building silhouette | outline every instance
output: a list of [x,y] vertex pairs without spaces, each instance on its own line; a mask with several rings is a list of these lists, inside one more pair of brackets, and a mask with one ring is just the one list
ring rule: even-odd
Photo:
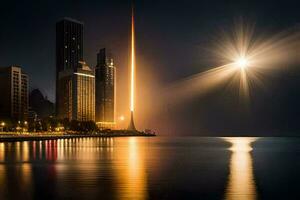
[[95,69],[96,87],[96,122],[99,128],[104,129],[111,129],[115,128],[115,104],[116,94],[115,96],[116,88],[115,90],[116,84],[116,69],[114,65],[113,60],[111,56],[104,47],[99,52],[97,55],[97,65]]
[[33,115],[35,114],[40,118],[46,118],[53,115],[54,113],[54,103],[48,100],[46,96],[44,96],[40,90],[36,88],[31,91],[29,95],[29,117],[32,118],[32,113]]
[[66,18],[56,24],[56,113],[58,118],[64,119],[84,121],[95,120],[95,78],[94,73],[86,64],[83,60],[83,23],[73,19]]
[[28,87],[29,89],[28,77],[22,70],[20,66],[11,66],[9,67],[0,68],[0,89],[1,93],[0,104],[0,119],[9,120],[16,122],[18,121],[23,122],[27,121],[28,115]]

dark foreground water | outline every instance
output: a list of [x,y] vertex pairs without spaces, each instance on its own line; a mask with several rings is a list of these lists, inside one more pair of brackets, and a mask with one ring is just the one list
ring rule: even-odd
[[198,137],[166,138],[162,137],[144,138],[128,137],[130,138],[95,138],[73,139],[33,142],[0,143],[0,199],[136,199],[232,199],[236,200],[271,199],[300,199],[300,139],[296,138],[204,138]]

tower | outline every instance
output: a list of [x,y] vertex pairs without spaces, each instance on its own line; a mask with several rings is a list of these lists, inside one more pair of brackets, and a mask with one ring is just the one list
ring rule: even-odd
[[115,128],[115,107],[116,101],[115,103],[116,94],[115,96],[116,88],[116,69],[112,58],[105,48],[102,48],[97,55],[97,65],[95,69],[96,85],[96,123],[100,129],[111,129]]
[[131,111],[130,122],[128,128],[128,130],[132,131],[136,131],[135,124],[134,125],[133,111]]
[[135,39],[134,14],[134,10],[132,7],[131,25],[131,63],[130,82],[130,112],[131,110],[130,118],[130,122],[127,130],[136,131],[135,125],[134,122],[134,109],[135,91]]
[[70,120],[86,121],[95,120],[95,79],[94,72],[83,60],[83,23],[73,19],[65,18],[56,24],[56,113],[59,118],[64,119],[66,118]]

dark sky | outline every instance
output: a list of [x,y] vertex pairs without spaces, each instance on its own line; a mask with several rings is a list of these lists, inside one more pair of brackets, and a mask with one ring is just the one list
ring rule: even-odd
[[[152,0],[136,0],[136,16],[137,50],[138,63],[149,68],[141,71],[150,71],[156,75],[155,80],[157,85],[161,87],[185,77],[212,67],[215,62],[208,53],[214,39],[221,29],[230,27],[236,19],[242,18],[254,23],[258,32],[266,33],[277,32],[294,26],[300,22],[299,1],[228,0],[179,0],[166,1]],[[127,89],[127,75],[130,22],[130,1],[99,0],[95,1],[82,0],[66,1],[61,0],[25,1],[10,1],[1,1],[0,16],[0,66],[6,66],[14,64],[22,66],[29,75],[31,88],[40,88],[50,100],[54,100],[55,76],[55,23],[64,17],[70,17],[83,21],[85,25],[84,54],[85,59],[90,66],[94,66],[96,62],[96,53],[102,46],[111,49],[119,71],[118,83],[121,89]],[[169,112],[179,116],[171,120],[183,123],[179,127],[174,125],[173,129],[157,127],[149,120],[143,123],[162,131],[169,132],[179,129],[190,134],[197,134],[201,131],[232,133],[237,132],[245,134],[245,130],[256,132],[268,130],[277,131],[289,131],[294,132],[300,128],[298,124],[299,96],[297,72],[288,72],[286,76],[272,76],[271,92],[256,91],[257,99],[253,103],[253,113],[246,116],[239,116],[245,111],[236,111],[232,104],[234,97],[221,97],[222,88],[204,98],[191,100],[183,109],[179,107]],[[275,96],[278,101],[271,102]],[[123,113],[125,105],[120,106]]]

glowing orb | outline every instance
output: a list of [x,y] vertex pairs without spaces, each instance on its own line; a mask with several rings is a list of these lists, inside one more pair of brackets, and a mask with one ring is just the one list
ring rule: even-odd
[[126,120],[125,119],[125,117],[123,115],[118,118],[122,121]]
[[238,58],[235,63],[239,68],[243,69],[247,67],[249,63],[247,59],[243,57],[239,58]]

